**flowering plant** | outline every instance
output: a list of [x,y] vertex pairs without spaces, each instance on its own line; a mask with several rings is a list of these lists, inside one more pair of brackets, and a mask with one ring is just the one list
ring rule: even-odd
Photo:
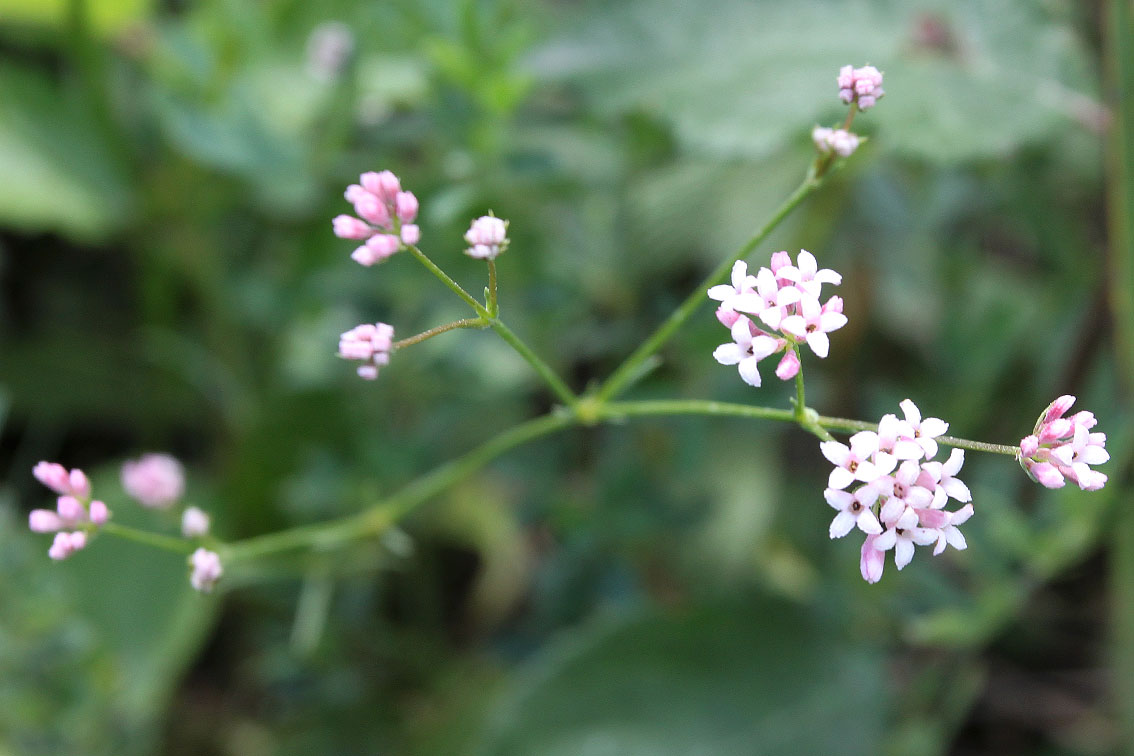
[[[839,345],[837,332],[849,323],[842,296],[823,298],[822,287],[839,285],[843,278],[811,252],[777,252],[752,275],[745,260],[792,210],[817,190],[866,141],[850,131],[857,113],[874,107],[883,95],[881,72],[872,67],[844,67],[837,76],[838,98],[849,107],[844,122],[832,127],[816,126],[811,134],[817,153],[802,183],[739,250],[725,258],[670,316],[601,383],[579,393],[502,320],[496,260],[509,248],[509,222],[490,213],[473,220],[464,236],[467,256],[485,263],[484,300],[474,297],[418,246],[424,235],[416,223],[420,202],[390,170],[365,172],[343,194],[355,212],[334,217],[331,228],[337,237],[362,243],[349,256],[367,269],[400,257],[414,259],[452,291],[472,312],[470,317],[447,322],[395,342],[393,324],[360,323],[341,334],[338,355],[360,363],[357,374],[373,381],[400,351],[453,330],[490,328],[538,374],[559,403],[550,412],[508,429],[359,514],[228,543],[210,536],[210,518],[196,506],[183,509],[181,539],[117,525],[104,502],[94,499],[85,473],[43,461],[36,466],[34,476],[58,495],[55,510],[36,509],[28,520],[33,532],[56,533],[48,554],[57,561],[71,556],[103,532],[186,554],[191,586],[209,592],[227,571],[281,552],[328,548],[390,532],[395,522],[478,467],[515,446],[559,430],[646,415],[705,414],[760,418],[793,423],[818,438],[821,454],[833,465],[823,497],[836,513],[828,528],[831,538],[842,538],[857,528],[865,535],[860,551],[860,572],[870,584],[882,577],[886,552],[893,551],[898,570],[910,563],[917,546],[933,546],[934,555],[968,546],[959,528],[978,512],[979,500],[959,477],[968,450],[1014,456],[1032,479],[1052,489],[1070,480],[1086,491],[1103,487],[1107,476],[1091,467],[1107,462],[1106,441],[1090,411],[1065,417],[1075,398],[1063,395],[1044,411],[1031,434],[1015,445],[990,444],[946,435],[948,422],[924,415],[914,400],[901,401],[902,418],[887,413],[876,423],[822,416],[805,403],[804,358],[824,359]],[[775,377],[796,383],[792,409],[698,400],[621,401],[616,399],[642,376],[661,347],[693,316],[706,297],[717,304],[716,317],[730,335],[711,355],[719,364],[735,367],[745,385],[760,388],[759,362],[779,353]],[[181,500],[185,489],[181,463],[167,455],[148,455],[123,467],[122,486],[143,507],[167,510]],[[854,432],[844,444],[832,432]],[[952,450],[938,460],[944,445]]]

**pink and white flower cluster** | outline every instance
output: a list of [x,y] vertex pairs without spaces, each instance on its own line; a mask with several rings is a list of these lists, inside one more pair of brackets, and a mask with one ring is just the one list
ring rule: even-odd
[[201,547],[197,549],[189,558],[189,563],[191,568],[190,583],[195,590],[205,593],[211,592],[224,572],[220,557],[217,553]]
[[861,140],[856,134],[840,128],[835,129],[817,126],[812,130],[812,139],[818,151],[825,154],[834,153],[842,157],[849,157],[858,147]]
[[860,110],[866,110],[873,106],[885,93],[882,88],[883,76],[881,72],[873,66],[868,65],[860,68],[855,68],[849,64],[841,68],[837,78],[840,99],[845,103],[850,104],[856,102]]
[[1062,488],[1069,479],[1083,490],[1099,490],[1108,482],[1106,475],[1089,467],[1109,461],[1109,453],[1105,450],[1106,434],[1090,431],[1098,423],[1092,412],[1083,410],[1069,417],[1064,416],[1077,399],[1073,395],[1063,395],[1050,404],[1037,421],[1033,434],[1022,439],[1018,456],[1020,463],[1031,479],[1049,488]]
[[508,222],[492,215],[478,217],[472,222],[464,237],[466,242],[471,246],[465,250],[466,254],[474,258],[492,260],[507,249],[508,241],[506,234]]
[[[708,291],[709,298],[721,302],[716,313],[718,320],[731,330],[732,342],[717,346],[713,356],[722,365],[737,365],[741,378],[751,386],[761,386],[758,361],[779,352],[785,352],[774,372],[783,380],[791,380],[800,370],[798,345],[806,343],[818,357],[825,358],[830,350],[828,334],[846,324],[842,299],[836,295],[820,306],[821,287],[824,283],[839,284],[842,276],[831,269],[819,269],[815,256],[802,249],[794,265],[786,250],[772,254],[770,268],[761,267],[755,276],[749,275],[745,261],[737,261],[732,268],[731,285],[712,286]],[[771,333],[764,331],[758,323],[769,329]]]
[[[957,476],[964,462],[964,450],[954,449],[944,462],[934,460],[938,452],[937,438],[946,432],[948,424],[937,418],[923,418],[919,409],[910,399],[901,402],[904,419],[888,413],[881,419],[877,431],[864,431],[854,434],[847,445],[834,441],[821,442],[822,454],[834,465],[824,497],[838,513],[830,524],[830,538],[841,538],[856,527],[866,535],[860,554],[860,573],[869,583],[876,583],[882,576],[885,552],[893,548],[895,565],[900,570],[911,561],[916,546],[934,544],[934,555],[940,554],[949,545],[963,550],[968,546],[958,527],[972,516],[971,492]],[[954,511],[945,511],[950,498],[963,505]]]
[[55,510],[35,509],[29,515],[29,527],[34,533],[56,533],[48,554],[53,560],[62,560],[86,546],[90,530],[106,523],[111,515],[105,503],[91,498],[91,484],[83,471],[77,468],[69,471],[58,463],[40,461],[33,469],[33,474],[40,482],[59,495]]
[[388,364],[393,344],[394,328],[390,325],[383,322],[373,324],[363,324],[341,334],[338,355],[345,359],[360,360],[364,363],[357,368],[358,376],[368,380],[377,379],[379,367]]
[[352,259],[366,267],[383,261],[403,247],[417,244],[420,239],[420,228],[412,223],[418,212],[418,201],[412,192],[402,190],[398,178],[389,170],[378,172],[367,172],[360,175],[360,184],[349,185],[344,196],[353,205],[358,217],[342,214],[333,219],[334,234],[343,239],[365,240],[351,255]]

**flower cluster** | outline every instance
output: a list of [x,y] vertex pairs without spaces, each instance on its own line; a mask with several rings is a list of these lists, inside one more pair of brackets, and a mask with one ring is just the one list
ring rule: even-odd
[[195,590],[206,593],[211,591],[224,572],[219,554],[204,548],[199,548],[189,557],[189,563],[191,567],[190,583]]
[[420,228],[412,223],[418,212],[418,201],[412,192],[401,190],[399,179],[391,171],[367,172],[360,175],[360,184],[349,185],[344,196],[353,205],[358,217],[342,214],[333,219],[334,234],[343,239],[365,240],[350,256],[363,266],[371,266],[391,256],[404,246],[415,245],[420,239]]
[[818,151],[824,154],[834,153],[842,157],[848,157],[857,149],[860,143],[860,137],[844,129],[838,129],[816,126],[812,132],[812,139]]
[[[777,252],[771,257],[770,268],[761,267],[756,276],[748,275],[746,262],[737,261],[732,268],[731,285],[719,285],[708,289],[709,298],[720,302],[717,313],[718,320],[731,330],[732,342],[718,346],[713,356],[721,365],[737,365],[741,378],[750,385],[760,387],[761,379],[757,367],[759,361],[773,354],[784,352],[775,372],[781,380],[791,380],[800,370],[798,346],[805,342],[818,357],[825,358],[829,350],[828,334],[846,324],[842,299],[836,295],[820,306],[821,287],[824,283],[839,284],[842,276],[833,270],[819,269],[815,256],[802,249],[794,266],[787,251]],[[765,332],[757,325],[758,321],[774,333]]]
[[1110,457],[1105,449],[1106,435],[1100,432],[1089,432],[1098,423],[1093,413],[1083,410],[1069,417],[1063,417],[1077,399],[1074,395],[1063,395],[1050,404],[1039,418],[1032,434],[1021,440],[1018,461],[1031,479],[1049,488],[1062,488],[1068,479],[1084,490],[1099,490],[1107,481],[1106,474],[1090,469],[1090,465],[1104,464]]
[[465,250],[466,254],[474,258],[492,260],[507,249],[508,241],[506,235],[508,222],[492,215],[480,217],[473,221],[464,237],[465,241],[471,246]]
[[[830,538],[841,538],[857,526],[867,536],[861,550],[860,568],[863,578],[871,583],[878,582],[883,572],[885,551],[893,549],[895,563],[899,571],[911,561],[916,545],[935,544],[934,555],[940,554],[949,545],[962,550],[968,546],[958,527],[971,517],[973,510],[969,488],[956,476],[964,462],[964,450],[954,449],[945,462],[933,461],[938,452],[937,438],[948,430],[948,424],[937,418],[923,418],[915,403],[908,399],[901,403],[905,419],[889,413],[881,419],[877,431],[863,431],[851,436],[849,446],[835,441],[821,442],[822,454],[834,465],[824,495],[829,505],[838,512],[830,526]],[[955,511],[944,510],[950,498],[964,505]]]
[[56,533],[48,554],[53,560],[62,560],[86,546],[90,530],[107,523],[110,513],[105,503],[91,498],[91,487],[88,477],[79,469],[68,470],[60,464],[42,461],[33,468],[33,474],[40,482],[59,495],[55,510],[35,509],[29,515],[29,529],[35,533]]
[[150,453],[142,456],[136,460],[130,460],[123,463],[121,471],[121,482],[126,493],[136,500],[144,507],[154,509],[168,509],[184,495],[185,478],[184,470],[180,462],[171,455],[160,453]]
[[345,359],[360,360],[364,363],[357,368],[358,376],[368,380],[373,380],[377,378],[379,367],[388,364],[393,342],[394,328],[390,325],[383,322],[373,324],[363,324],[341,334],[338,355]]
[[856,103],[859,109],[864,111],[875,105],[877,100],[885,94],[882,85],[883,78],[882,73],[873,66],[869,65],[859,68],[848,65],[841,68],[837,78],[840,99],[846,104]]

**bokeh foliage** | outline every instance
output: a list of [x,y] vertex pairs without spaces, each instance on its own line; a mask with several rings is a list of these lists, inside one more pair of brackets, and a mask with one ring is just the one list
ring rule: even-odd
[[[1105,95],[1103,36],[1124,36],[1099,4],[1016,0],[623,2],[202,0],[170,2],[0,0],[0,566],[0,754],[451,754],[1108,753],[1124,749],[1109,659],[1134,641],[1108,631],[1109,606],[1134,588],[1134,576],[1106,572],[1117,511],[1128,502],[1131,418],[1107,303],[1128,290],[1105,203],[1117,180],[1105,130],[1124,127]],[[875,419],[908,396],[966,437],[1013,444],[1055,395],[1076,392],[1109,433],[1111,484],[1099,494],[1039,491],[1008,459],[969,455],[964,474],[977,499],[966,552],[926,558],[870,587],[857,576],[857,543],[827,540],[826,465],[812,439],[792,427],[728,419],[664,418],[569,432],[516,449],[429,505],[380,541],[239,574],[219,600],[190,594],[179,558],[104,539],[63,565],[50,564],[22,519],[47,498],[27,473],[41,457],[87,467],[118,517],[176,531],[174,519],[147,518],[114,493],[117,463],[148,448],[174,451],[191,467],[191,500],[213,512],[226,539],[347,514],[553,402],[525,364],[489,332],[454,332],[399,354],[376,384],[363,384],[333,354],[337,334],[361,321],[388,320],[404,335],[465,315],[459,302],[407,258],[363,271],[329,230],[345,185],[364,169],[393,168],[422,201],[423,247],[472,292],[481,286],[482,267],[459,253],[467,220],[489,210],[511,220],[512,249],[500,260],[503,316],[579,390],[606,375],[798,182],[811,155],[809,128],[841,118],[833,81],[838,66],[870,62],[886,72],[887,98],[858,121],[870,142],[751,259],[804,246],[841,273],[849,321],[823,364],[807,363],[809,402],[825,414]],[[706,305],[633,392],[638,397],[693,397],[786,406],[791,387],[772,381],[756,392],[708,357],[724,335]],[[331,20],[346,24],[355,49],[339,72],[312,64],[312,31]]]

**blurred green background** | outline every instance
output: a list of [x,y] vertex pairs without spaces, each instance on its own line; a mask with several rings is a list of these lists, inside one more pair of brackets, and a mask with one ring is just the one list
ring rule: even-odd
[[[1128,1],[1002,0],[713,0],[541,0],[0,0],[0,754],[137,755],[445,754],[587,756],[697,754],[1112,754],[1134,749],[1134,518],[1130,511],[1134,174],[1134,28]],[[29,475],[40,458],[86,468],[119,520],[176,532],[174,517],[138,512],[117,493],[117,465],[145,450],[168,450],[188,464],[191,501],[213,512],[221,536],[234,539],[348,514],[553,402],[528,367],[490,332],[453,332],[401,353],[372,385],[334,356],[338,333],[362,321],[389,321],[402,336],[466,314],[462,304],[407,256],[362,270],[329,226],[360,171],[392,168],[422,201],[423,248],[472,292],[484,284],[482,266],[460,254],[467,221],[490,210],[511,220],[512,247],[500,261],[502,316],[579,391],[608,374],[717,262],[748,237],[806,171],[812,125],[842,119],[833,77],[847,63],[885,70],[887,98],[855,123],[871,141],[750,260],[804,246],[842,274],[849,326],[833,336],[830,359],[806,363],[809,403],[823,413],[874,420],[908,396],[963,437],[1015,444],[1054,396],[1074,392],[1109,434],[1110,484],[1099,493],[1040,490],[1007,458],[969,454],[963,477],[976,495],[967,551],[928,556],[868,587],[858,575],[858,539],[827,540],[826,464],[813,438],[793,427],[737,419],[661,418],[562,433],[514,450],[428,505],[379,542],[262,566],[207,599],[189,591],[182,558],[105,538],[61,565],[46,559],[47,538],[26,532],[26,512],[51,498]],[[710,357],[725,335],[706,303],[630,397],[692,397],[787,407],[791,386],[772,380],[754,391]]]

